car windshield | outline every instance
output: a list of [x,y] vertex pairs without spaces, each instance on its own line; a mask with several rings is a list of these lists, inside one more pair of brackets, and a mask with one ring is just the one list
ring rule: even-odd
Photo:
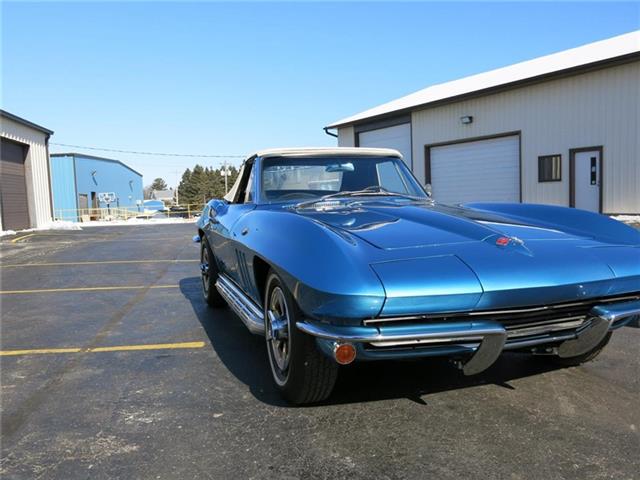
[[427,198],[426,194],[401,160],[395,157],[338,157],[332,156],[307,158],[293,157],[275,157],[263,159],[262,164],[261,189],[263,201],[269,203],[296,201],[313,201],[329,195],[338,196],[342,192],[352,196],[359,193],[363,195],[400,195],[411,197]]

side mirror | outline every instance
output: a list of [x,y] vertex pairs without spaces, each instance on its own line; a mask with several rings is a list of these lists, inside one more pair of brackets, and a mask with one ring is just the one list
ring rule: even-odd
[[426,183],[424,186],[425,191],[429,198],[432,198],[432,187],[431,183]]
[[227,208],[227,204],[223,200],[215,199],[209,202],[209,209],[208,211],[209,221],[213,223],[217,223],[219,222],[217,218],[220,215],[226,213]]

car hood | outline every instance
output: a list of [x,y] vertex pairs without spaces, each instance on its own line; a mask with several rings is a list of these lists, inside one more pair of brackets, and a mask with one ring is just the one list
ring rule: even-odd
[[459,207],[427,203],[398,203],[382,202],[366,202],[350,208],[341,208],[322,211],[310,210],[302,214],[335,228],[346,231],[355,236],[380,249],[389,250],[484,241],[502,236],[515,237],[522,240],[561,240],[585,238],[555,229],[523,223],[500,215]]
[[380,315],[406,315],[464,310],[503,308],[579,300],[583,298],[599,297],[637,290],[640,273],[640,262],[630,260],[639,258],[640,247],[631,245],[617,245],[594,238],[585,232],[546,225],[541,221],[532,221],[501,214],[468,208],[425,203],[417,203],[395,206],[386,202],[368,202],[349,208],[301,213],[335,229],[346,232],[371,245],[367,260],[384,286],[387,297]]

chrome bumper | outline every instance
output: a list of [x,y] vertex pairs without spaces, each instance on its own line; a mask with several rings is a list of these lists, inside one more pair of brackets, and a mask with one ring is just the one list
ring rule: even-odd
[[557,331],[553,325],[541,325],[536,329],[531,329],[524,335],[515,330],[509,330],[499,323],[488,320],[471,322],[417,324],[401,326],[339,326],[309,321],[301,321],[296,324],[297,328],[303,332],[323,340],[339,343],[362,343],[381,346],[393,344],[407,346],[429,347],[430,343],[437,344],[462,345],[473,351],[471,358],[462,365],[463,372],[467,375],[479,373],[493,364],[503,350],[524,348],[538,345],[562,342],[558,347],[558,355],[562,357],[573,357],[589,351],[597,346],[609,331],[622,326],[640,313],[640,301],[630,301],[596,306],[592,308],[582,324],[569,330]]

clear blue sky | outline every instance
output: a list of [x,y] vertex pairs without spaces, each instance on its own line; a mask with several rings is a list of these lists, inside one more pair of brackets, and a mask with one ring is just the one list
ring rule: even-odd
[[[428,86],[620,34],[640,28],[640,3],[189,3],[2,3],[2,108],[55,130],[52,142],[136,150],[204,154],[246,154],[256,149],[273,146],[334,145],[334,139],[323,134],[322,127],[330,122]],[[151,157],[93,152],[123,160],[144,174],[146,184],[159,175],[173,185],[177,171],[194,165],[195,159]],[[201,160],[203,164],[219,167],[220,160]],[[51,151],[71,150],[53,145]]]

